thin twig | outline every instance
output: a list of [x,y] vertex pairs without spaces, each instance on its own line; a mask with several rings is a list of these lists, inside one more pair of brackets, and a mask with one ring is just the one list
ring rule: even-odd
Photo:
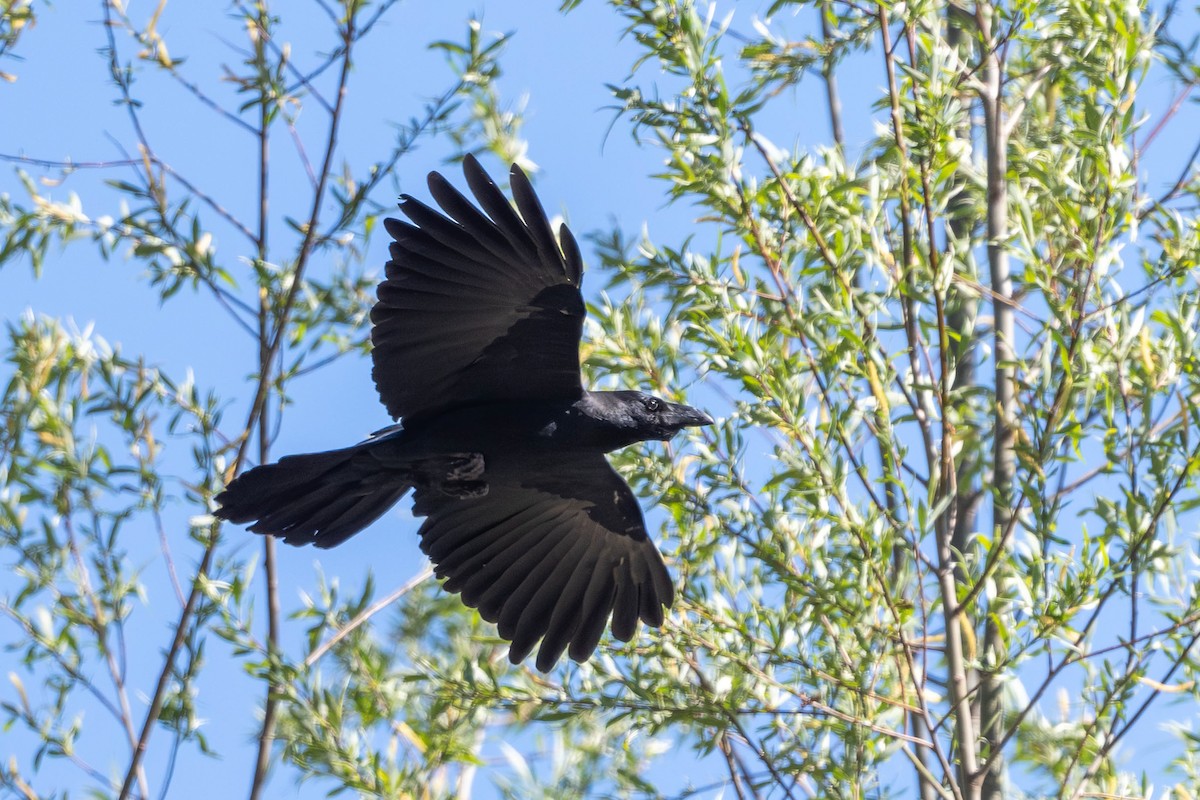
[[794,799],[793,793],[778,771],[774,761],[763,746],[751,738],[743,726],[737,713],[719,701],[717,693],[700,666],[689,653],[685,659],[695,675],[701,687],[718,705],[722,712],[747,744],[751,746],[757,756],[771,774],[777,785],[783,790],[786,797]]
[[[252,134],[256,133],[254,127],[233,113],[227,110],[202,91],[198,85],[183,77],[176,67],[176,62],[165,62],[156,58],[155,62],[201,103],[230,123]],[[122,26],[131,37],[145,48],[155,47],[160,40],[161,36],[152,37],[137,28],[121,6],[117,5],[115,9]]]
[[311,667],[340,641],[376,614],[383,610],[425,581],[433,575],[432,567],[427,565],[422,571],[388,595],[357,615],[307,656],[304,663],[305,667]]
[[136,159],[120,159],[108,161],[91,161],[77,162],[69,160],[58,160],[35,158],[23,155],[0,153],[0,161],[12,163],[22,163],[52,169],[58,169],[69,172],[79,169],[106,169],[114,167],[140,166],[142,162]]
[[[71,553],[79,575],[78,584],[91,607],[94,622],[93,627],[99,648],[104,657],[116,694],[120,709],[119,719],[131,748],[136,748],[136,742],[132,715],[122,671],[118,668],[108,637],[108,616],[101,607],[100,603],[91,585],[90,574],[83,559],[75,533],[72,513],[69,507],[63,517],[63,522],[67,537],[68,547]],[[143,797],[148,797],[149,790],[144,770],[139,770],[137,776],[138,785]]]
[[80,672],[77,666],[73,665],[59,652],[55,644],[40,633],[15,608],[0,600],[0,614],[6,615],[18,625],[29,640],[38,644],[52,657],[57,665],[67,676],[81,685],[110,713],[117,722],[121,722],[121,712],[105,694],[86,676]]
[[156,505],[153,510],[153,515],[155,526],[159,536],[160,551],[161,551],[165,562],[169,578],[178,601],[181,607],[185,604],[185,600],[175,567],[160,510]]

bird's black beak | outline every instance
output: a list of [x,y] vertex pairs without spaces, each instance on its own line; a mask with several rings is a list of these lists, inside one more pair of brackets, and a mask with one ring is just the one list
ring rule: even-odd
[[664,419],[676,433],[684,428],[712,425],[714,421],[708,414],[695,408],[680,404],[670,404]]

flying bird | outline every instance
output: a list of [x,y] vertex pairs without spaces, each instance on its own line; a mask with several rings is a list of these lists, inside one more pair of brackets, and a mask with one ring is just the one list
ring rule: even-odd
[[635,496],[604,454],[644,440],[668,440],[685,427],[713,424],[704,412],[636,391],[589,391],[582,386],[579,349],[586,309],[580,290],[583,268],[579,247],[565,224],[554,233],[525,173],[514,165],[509,176],[515,207],[470,155],[462,166],[476,206],[436,171],[428,177],[429,191],[443,213],[405,194],[399,207],[409,221],[386,219],[385,226],[394,241],[372,313],[372,375],[382,402],[397,423],[346,449],[285,457],[242,474],[217,496],[217,516],[294,545],[336,546],[367,526],[411,492],[414,515],[425,518],[418,531],[421,550],[430,557],[445,590],[458,594],[510,642],[509,661],[520,664],[540,641],[536,668],[548,672],[565,652],[581,663],[594,652],[610,618],[613,636],[629,642],[640,621],[659,627],[674,598],[673,581],[647,530]]

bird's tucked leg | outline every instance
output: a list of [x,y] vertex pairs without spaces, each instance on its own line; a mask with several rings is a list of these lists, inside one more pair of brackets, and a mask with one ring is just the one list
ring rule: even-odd
[[483,475],[485,466],[482,454],[478,453],[463,453],[459,454],[447,454],[446,482],[478,481]]
[[485,470],[484,457],[479,453],[449,453],[442,456],[422,460],[412,466],[412,476],[415,482],[424,487],[436,490],[444,495],[458,499],[476,499],[486,496],[489,488],[487,482],[481,479]]
[[485,465],[482,453],[466,453],[464,454],[450,454],[448,458],[445,479],[438,488],[445,495],[459,499],[476,499],[486,496],[488,492],[488,484],[479,478],[483,477]]
[[485,481],[449,481],[441,484],[438,488],[443,494],[460,500],[477,499],[484,497],[488,494],[489,486]]

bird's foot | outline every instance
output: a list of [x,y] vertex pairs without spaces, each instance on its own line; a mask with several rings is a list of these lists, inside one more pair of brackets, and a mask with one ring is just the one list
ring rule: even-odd
[[483,455],[479,453],[456,453],[447,455],[445,479],[446,482],[478,482],[484,472],[485,467]]
[[489,489],[487,482],[482,480],[485,470],[484,457],[479,453],[450,453],[411,464],[411,479],[416,485],[435,490],[446,496],[464,500],[475,499],[486,496]]

